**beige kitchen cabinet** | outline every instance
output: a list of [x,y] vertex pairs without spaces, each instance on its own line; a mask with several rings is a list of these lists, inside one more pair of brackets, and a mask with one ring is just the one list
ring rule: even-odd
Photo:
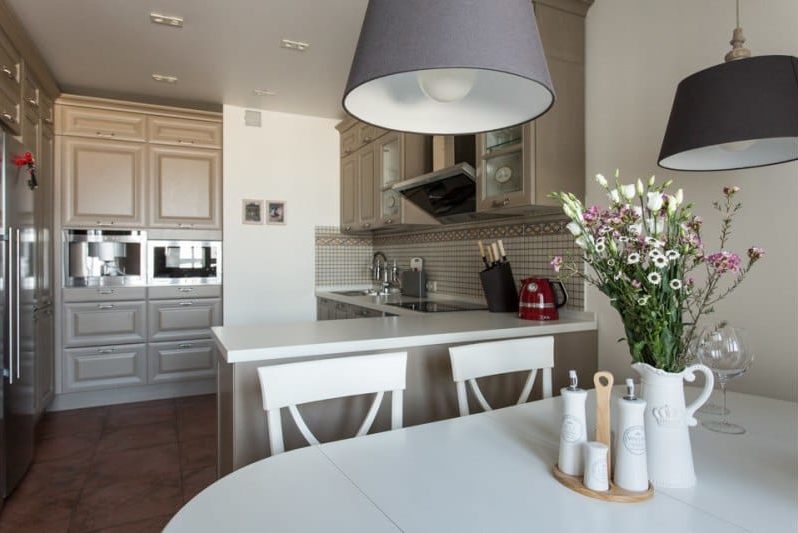
[[209,298],[207,299],[193,299],[149,301],[148,305],[149,325],[149,340],[154,341],[160,341],[201,338],[207,338],[211,336],[210,328],[221,324],[221,300],[217,298]]
[[360,146],[364,146],[374,141],[383,135],[387,133],[387,130],[368,124],[359,124],[357,127],[357,138]]
[[146,128],[146,118],[144,114],[120,111],[101,108],[63,105],[59,107],[60,116],[56,133],[62,135],[97,138],[104,138],[125,141],[145,142],[147,137]]
[[217,229],[221,228],[221,159],[219,150],[176,147],[150,146],[149,151],[150,171],[150,195],[151,199],[149,227],[168,227]]
[[481,211],[499,208],[526,206],[535,203],[535,149],[534,122],[523,125],[477,135],[477,209]]
[[63,345],[69,347],[106,345],[145,342],[147,337],[146,304],[142,301],[137,302],[89,303],[68,303],[63,306]]
[[38,311],[35,315],[35,341],[36,359],[35,371],[36,375],[35,396],[36,411],[37,415],[41,414],[53,398],[54,392],[54,319],[52,306]]
[[357,224],[357,229],[362,230],[368,230],[374,227],[377,219],[378,211],[378,195],[379,189],[376,172],[376,156],[373,146],[365,146],[359,150],[356,154],[358,164],[357,187],[358,210],[359,214]]
[[73,392],[98,389],[106,389],[147,384],[147,352],[145,343],[127,345],[81,348],[64,350],[62,384],[64,392]]
[[21,55],[4,31],[0,31],[0,121],[14,133],[19,134],[21,130],[21,120],[22,76],[23,66]]
[[147,117],[148,139],[150,143],[184,146],[189,146],[197,148],[209,148],[220,149],[222,145],[222,125],[218,122],[205,121],[158,116]]
[[107,226],[140,227],[145,224],[146,158],[146,144],[111,140],[61,136],[59,140],[61,148],[62,208],[64,226]]
[[38,188],[34,195],[34,218],[37,235],[37,289],[37,301],[40,306],[50,305],[53,301],[53,234],[54,220],[53,216],[54,200],[54,146],[55,140],[52,128],[44,122],[40,121],[36,154],[38,167],[37,172]]
[[354,153],[360,145],[359,136],[358,138],[359,131],[357,128],[353,127],[342,133],[340,137],[340,149],[341,157],[346,157]]
[[187,340],[176,342],[152,343],[148,344],[148,383],[157,383],[194,380],[212,378],[216,373],[216,359],[215,344],[213,340]]
[[394,184],[424,174],[432,169],[432,137],[394,132],[388,132],[374,143],[377,180],[379,187],[377,203],[380,207],[376,228],[415,224],[428,225],[439,224],[435,219],[391,189]]
[[358,203],[359,160],[357,154],[352,154],[341,161],[341,187],[340,194],[341,230],[345,232],[354,231],[358,222],[359,214]]

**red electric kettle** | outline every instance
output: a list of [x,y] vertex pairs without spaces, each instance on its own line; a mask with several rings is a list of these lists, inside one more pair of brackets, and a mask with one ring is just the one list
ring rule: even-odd
[[[522,282],[519,305],[519,318],[529,320],[558,320],[558,309],[567,303],[568,297],[564,285],[559,281],[542,278],[526,278]],[[556,291],[554,286],[559,287]]]

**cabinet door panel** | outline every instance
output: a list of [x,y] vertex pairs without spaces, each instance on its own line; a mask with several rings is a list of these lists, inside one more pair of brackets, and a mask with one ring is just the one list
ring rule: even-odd
[[357,195],[359,207],[359,229],[367,230],[373,228],[377,216],[376,207],[379,200],[378,195],[379,188],[377,184],[375,169],[375,151],[373,146],[366,146],[358,152],[358,193]]
[[39,134],[36,153],[37,159],[37,180],[39,186],[34,196],[34,215],[37,234],[37,300],[40,306],[49,305],[53,300],[53,288],[52,283],[53,267],[52,262],[53,242],[52,238],[53,224],[53,190],[54,134],[50,127],[43,124],[39,129]]
[[148,117],[148,136],[151,143],[210,148],[222,148],[222,125],[217,122],[213,122],[165,117]]
[[135,344],[131,345],[90,348],[70,349],[64,350],[63,383],[63,392],[71,392],[95,389],[106,389],[145,384],[147,379],[146,344]]
[[64,225],[115,225],[131,227],[138,227],[144,225],[145,167],[145,145],[125,142],[62,137],[62,173],[64,181],[63,199]]
[[36,353],[36,362],[35,366],[36,376],[36,414],[42,413],[52,399],[54,392],[54,324],[53,309],[50,307],[39,311],[36,315],[35,333],[36,337],[35,347]]
[[358,202],[357,192],[358,180],[358,163],[356,154],[342,160],[341,173],[341,230],[346,232],[354,229],[357,222],[358,214],[358,210],[357,206]]
[[63,135],[145,142],[146,138],[145,125],[145,116],[140,114],[80,107],[60,106],[60,118],[57,133]]
[[210,328],[221,324],[221,299],[176,300],[149,301],[149,339],[155,341],[161,341],[192,338],[206,338],[211,335]]
[[148,374],[150,383],[181,381],[209,378],[215,376],[216,362],[215,343],[211,340],[190,340],[188,341],[149,344],[148,351]]
[[118,303],[72,303],[63,305],[64,313],[63,332],[65,346],[92,346],[141,342],[146,341],[146,308],[144,302],[120,302]]
[[150,148],[152,209],[150,225],[155,226],[175,227],[220,228],[221,172],[219,152],[215,150],[155,147]]

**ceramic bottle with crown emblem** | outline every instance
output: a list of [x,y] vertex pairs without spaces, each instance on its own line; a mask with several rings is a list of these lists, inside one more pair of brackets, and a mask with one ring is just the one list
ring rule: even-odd
[[[644,363],[635,363],[631,366],[640,375],[643,387],[641,397],[646,401],[645,416],[645,435],[647,450],[648,475],[655,487],[678,488],[688,488],[696,485],[696,477],[688,428],[697,424],[694,414],[709,398],[714,385],[714,378],[710,369],[703,365],[692,365],[677,374],[658,369]],[[684,395],[684,381],[693,382],[696,377],[696,372],[704,373],[705,377],[704,387],[697,399],[691,405],[686,405]]]

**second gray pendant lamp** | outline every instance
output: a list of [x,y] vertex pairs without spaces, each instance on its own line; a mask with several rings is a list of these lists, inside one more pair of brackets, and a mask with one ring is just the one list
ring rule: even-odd
[[546,112],[554,103],[554,91],[530,0],[370,0],[366,13],[343,99],[343,105],[348,113],[362,121],[390,130],[430,134],[466,134],[501,129],[532,120]]

